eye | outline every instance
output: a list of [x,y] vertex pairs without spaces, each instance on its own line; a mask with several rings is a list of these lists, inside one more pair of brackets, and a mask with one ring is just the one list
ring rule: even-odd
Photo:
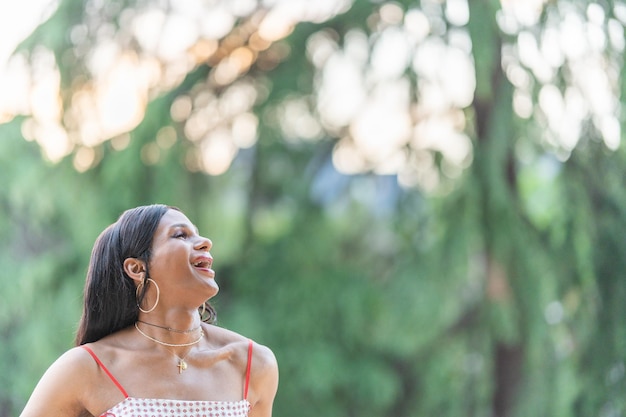
[[186,231],[182,230],[178,230],[180,231],[176,231],[172,237],[174,238],[181,239],[186,239],[190,236],[189,235]]

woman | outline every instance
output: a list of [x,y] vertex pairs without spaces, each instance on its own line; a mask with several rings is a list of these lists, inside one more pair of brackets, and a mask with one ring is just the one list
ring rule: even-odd
[[212,242],[198,234],[197,229],[182,212],[175,208],[162,205],[151,205],[128,210],[99,236],[94,246],[87,275],[83,312],[76,339],[76,347],[63,354],[43,375],[22,413],[22,417],[45,416],[73,416],[140,417],[149,416],[270,417],[278,382],[278,370],[275,358],[270,349],[252,342],[238,334],[213,325],[214,311],[206,301],[218,293],[210,252]]

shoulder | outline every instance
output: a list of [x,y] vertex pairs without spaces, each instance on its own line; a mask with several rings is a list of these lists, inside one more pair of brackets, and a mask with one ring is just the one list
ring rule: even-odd
[[273,352],[270,348],[254,341],[247,337],[228,329],[213,325],[205,325],[205,331],[212,340],[223,346],[229,346],[232,350],[236,358],[241,362],[247,365],[249,348],[252,342],[252,351],[251,364],[251,375],[254,379],[255,375],[277,368],[277,362]]
[[250,374],[248,400],[252,407],[250,416],[271,416],[274,398],[277,392],[279,375],[278,370],[278,364],[275,355],[269,347],[253,342],[252,357],[249,364]]
[[54,383],[64,390],[68,388],[73,388],[75,394],[81,394],[88,388],[91,383],[95,382],[96,375],[99,366],[96,361],[83,346],[71,348],[58,358],[48,369],[42,378]]
[[273,401],[277,391],[279,374],[278,373],[278,364],[275,356],[272,350],[268,347],[252,340],[239,334],[226,329],[213,326],[214,331],[213,335],[220,335],[233,352],[232,358],[238,363],[237,367],[242,370],[244,369],[249,370],[249,383],[248,400],[252,406],[250,416],[267,416],[271,415]]
[[78,376],[85,380],[89,375],[89,371],[94,365],[98,366],[85,348],[81,347],[74,347],[64,353],[49,367],[44,376],[50,376],[54,379],[66,379],[70,381],[75,381]]
[[89,387],[93,381],[95,368],[93,367],[95,363],[86,350],[76,347],[67,351],[51,364],[36,386],[21,416],[38,415],[82,415],[85,409],[84,400],[88,394]]
[[278,366],[276,358],[272,350],[268,347],[258,343],[252,341],[252,347],[251,370],[255,374],[264,374],[269,372],[272,373],[276,370]]

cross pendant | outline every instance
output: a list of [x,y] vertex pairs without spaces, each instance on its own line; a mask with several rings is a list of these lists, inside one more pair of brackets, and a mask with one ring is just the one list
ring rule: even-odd
[[182,359],[180,359],[178,364],[177,366],[179,369],[179,374],[182,374],[183,371],[187,369],[187,363]]

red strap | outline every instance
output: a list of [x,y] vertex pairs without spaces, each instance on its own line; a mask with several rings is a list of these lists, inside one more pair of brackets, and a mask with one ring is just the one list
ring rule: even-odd
[[253,343],[252,340],[249,340],[248,351],[248,355],[246,371],[244,390],[244,399],[247,401],[250,376],[251,364],[253,347]]
[[114,383],[124,396],[126,398],[130,397],[121,385],[117,380],[109,371],[95,354],[88,346],[84,345],[80,346],[85,349],[94,359],[100,367],[109,377],[112,381]]

